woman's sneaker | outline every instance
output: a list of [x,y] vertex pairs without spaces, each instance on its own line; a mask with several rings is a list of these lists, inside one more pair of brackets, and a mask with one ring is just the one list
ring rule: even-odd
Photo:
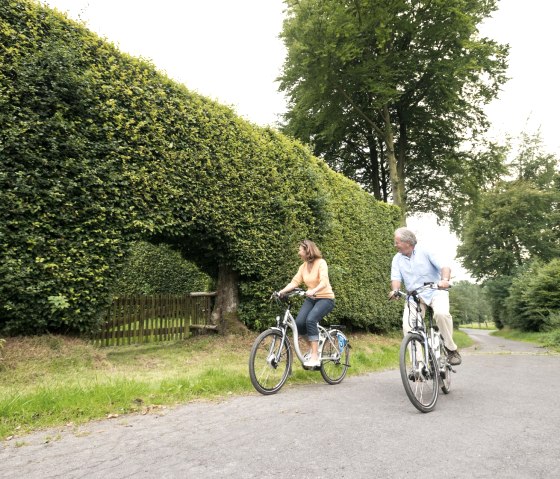
[[304,366],[309,368],[313,368],[320,367],[321,363],[319,359],[314,360],[310,359],[309,359],[304,362]]

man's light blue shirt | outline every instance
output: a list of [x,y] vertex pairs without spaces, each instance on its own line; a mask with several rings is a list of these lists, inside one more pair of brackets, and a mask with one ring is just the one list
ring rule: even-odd
[[[407,291],[412,291],[422,286],[428,282],[437,282],[441,279],[440,274],[441,268],[450,265],[445,263],[435,254],[423,248],[417,244],[411,254],[410,258],[400,253],[396,253],[392,260],[391,273],[391,280],[399,281],[404,284]],[[420,294],[425,303],[429,305],[436,290],[428,289]]]

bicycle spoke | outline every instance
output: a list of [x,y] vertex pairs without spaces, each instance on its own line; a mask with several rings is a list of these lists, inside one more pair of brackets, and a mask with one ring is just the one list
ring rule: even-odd
[[282,343],[282,338],[281,333],[277,330],[271,329],[262,333],[256,340],[252,348],[249,361],[249,369],[251,381],[254,387],[262,394],[272,394],[278,391],[284,384],[288,376],[291,364],[291,350],[288,343]]
[[345,337],[345,344],[342,344],[342,350],[340,349],[340,345],[335,331],[330,333],[323,346],[321,357],[321,374],[325,381],[330,384],[338,384],[343,380],[347,372],[349,361],[350,348]]
[[437,400],[439,380],[438,379],[439,370],[433,354],[428,355],[428,365],[425,364],[425,359],[423,339],[419,334],[408,334],[404,339],[401,345],[400,360],[401,378],[407,395],[414,406],[422,412],[428,412],[433,409]]

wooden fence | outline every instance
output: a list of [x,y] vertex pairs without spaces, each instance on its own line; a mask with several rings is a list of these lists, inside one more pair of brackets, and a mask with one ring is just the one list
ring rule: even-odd
[[189,336],[191,329],[208,330],[216,329],[216,326],[211,324],[210,317],[216,292],[210,293],[192,293],[181,295],[162,294],[154,295],[129,295],[116,298],[106,313],[99,332],[93,338],[94,345],[109,346],[184,339]]

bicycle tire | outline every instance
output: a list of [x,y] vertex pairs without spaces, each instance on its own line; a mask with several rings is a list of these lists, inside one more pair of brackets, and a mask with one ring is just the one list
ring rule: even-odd
[[[334,331],[334,338],[332,342],[327,339],[324,344],[321,356],[321,362],[320,371],[323,378],[327,383],[332,385],[339,384],[345,377],[349,366],[350,352],[350,347],[348,341],[344,347],[342,353],[339,354],[339,350],[336,346],[338,343],[336,336],[337,331]],[[329,334],[333,334],[332,330]]]
[[440,334],[440,356],[438,361],[439,363],[440,376],[439,374],[440,381],[440,385],[441,389],[444,394],[449,394],[451,387],[451,367],[447,359],[444,341],[442,336]]
[[429,364],[420,371],[417,365],[413,365],[409,351],[409,347],[416,349],[416,357],[424,358],[424,348],[423,339],[421,335],[413,333],[408,333],[404,338],[401,344],[399,355],[401,377],[405,391],[409,399],[416,409],[424,413],[432,411],[437,403],[439,387],[439,370],[438,365],[432,350],[430,349],[428,357]]
[[268,395],[273,394],[280,390],[286,381],[291,370],[292,362],[292,353],[288,337],[283,344],[281,331],[274,329],[268,329],[260,334],[256,339],[251,349],[249,360],[249,373],[251,381],[256,390],[264,395]]

